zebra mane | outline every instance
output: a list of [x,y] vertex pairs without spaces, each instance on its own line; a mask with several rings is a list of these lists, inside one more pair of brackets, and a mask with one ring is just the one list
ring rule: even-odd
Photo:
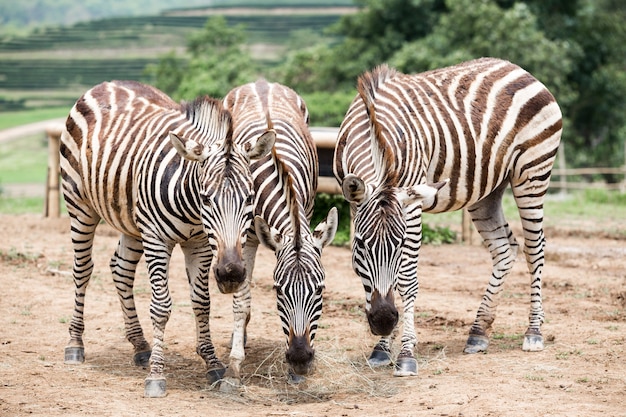
[[374,164],[380,183],[393,186],[397,183],[397,176],[395,170],[391,169],[394,163],[394,155],[392,149],[382,136],[382,127],[378,121],[375,107],[378,90],[381,86],[398,75],[398,71],[384,64],[377,67],[370,72],[367,72],[360,76],[358,80],[357,90],[363,102],[370,121],[372,148],[371,146]]
[[261,103],[261,107],[265,110],[265,116],[268,130],[273,129],[274,125],[270,113],[269,97],[270,85],[265,78],[260,78],[254,83],[255,89],[258,95],[259,99]]
[[270,111],[268,107],[265,114],[267,125],[267,129],[269,130],[274,129],[274,125],[270,115]]
[[191,121],[194,127],[201,132],[203,137],[208,137],[210,143],[220,138],[225,138],[224,146],[227,152],[231,152],[233,144],[233,131],[232,118],[230,112],[223,107],[222,101],[205,95],[198,97],[190,102],[184,102],[181,104],[183,112],[186,114],[186,118]]
[[291,224],[294,236],[294,245],[296,252],[299,252],[302,247],[301,225],[298,200],[292,177],[290,174],[288,166],[281,160],[276,152],[275,146],[272,149],[272,155],[276,164],[278,175],[282,179],[284,194],[287,201]]

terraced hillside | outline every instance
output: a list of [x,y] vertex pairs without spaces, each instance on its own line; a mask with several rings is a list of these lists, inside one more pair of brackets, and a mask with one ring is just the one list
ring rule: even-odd
[[[18,101],[23,97],[32,97],[33,93],[46,90],[48,96],[56,96],[50,91],[69,92],[68,101],[74,101],[74,92],[108,79],[141,79],[146,65],[157,62],[160,56],[173,50],[183,52],[187,37],[193,31],[202,28],[210,16],[216,14],[224,15],[230,24],[244,24],[253,45],[268,45],[272,47],[261,49],[275,51],[269,59],[278,59],[280,50],[295,30],[306,29],[319,31],[338,20],[341,15],[354,12],[355,8],[346,6],[352,1],[334,2],[338,6],[330,6],[321,1],[319,5],[300,6],[296,5],[260,6],[214,7],[198,9],[174,9],[155,16],[121,17],[79,23],[65,27],[51,27],[40,30],[26,37],[0,39],[0,97],[5,96]],[[263,57],[266,61],[269,57],[264,53]],[[60,98],[56,95],[57,104]]]

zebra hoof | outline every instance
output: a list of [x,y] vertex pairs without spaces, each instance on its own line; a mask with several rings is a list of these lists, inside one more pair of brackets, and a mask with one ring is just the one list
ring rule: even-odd
[[416,359],[411,357],[398,358],[396,363],[393,375],[397,377],[416,376],[418,373],[418,368]]
[[210,384],[214,384],[222,379],[226,371],[226,368],[218,368],[214,369],[208,370],[206,376]]
[[287,378],[287,382],[291,385],[297,385],[302,383],[306,381],[306,377],[301,375],[295,374],[293,371],[289,370]]
[[151,398],[160,398],[166,396],[166,382],[165,378],[152,378],[148,377],[145,381],[144,397]]
[[223,393],[234,393],[238,392],[241,387],[241,383],[240,379],[231,377],[227,377],[219,380],[219,391]]
[[532,352],[542,351],[544,348],[544,340],[542,334],[525,334],[522,349],[523,351]]
[[69,346],[65,348],[64,357],[64,364],[80,364],[84,363],[85,359],[84,352],[84,347],[77,347]]
[[147,351],[139,352],[134,354],[133,360],[135,365],[137,366],[146,367],[149,365],[149,360],[151,355],[151,351],[149,350]]
[[391,355],[390,351],[383,348],[377,345],[373,350],[369,357],[367,361],[371,367],[377,367],[386,366],[391,364]]
[[489,340],[488,337],[481,335],[470,335],[467,341],[464,349],[464,353],[469,354],[473,354],[482,352],[486,352],[489,344]]

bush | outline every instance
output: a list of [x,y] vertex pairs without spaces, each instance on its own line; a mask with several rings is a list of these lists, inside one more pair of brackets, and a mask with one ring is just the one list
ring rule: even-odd
[[336,234],[332,244],[338,246],[342,246],[350,242],[350,226],[351,220],[349,203],[340,195],[332,195],[324,193],[320,193],[316,195],[313,217],[311,221],[311,227],[314,228],[325,218],[332,207],[337,207],[339,222]]
[[455,243],[457,238],[456,232],[453,231],[446,227],[436,226],[438,227],[433,228],[429,226],[425,223],[423,223],[422,238],[422,244],[431,244],[435,245],[442,244],[448,244]]
[[25,99],[16,99],[18,100],[3,98],[5,97],[0,97],[0,111],[5,112],[5,111],[9,111],[24,110],[25,108]]
[[341,91],[332,93],[324,92],[318,92],[306,94],[304,92],[302,95],[307,105],[310,115],[311,125],[316,126],[339,127],[350,104],[356,95],[356,91],[346,92]]
[[621,192],[617,191],[610,191],[598,189],[588,189],[584,191],[584,200],[590,202],[601,204],[626,205],[626,193]]

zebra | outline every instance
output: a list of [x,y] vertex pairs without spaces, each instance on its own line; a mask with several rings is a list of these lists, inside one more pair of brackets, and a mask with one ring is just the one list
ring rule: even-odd
[[[94,267],[92,256],[95,229],[102,219],[122,234],[110,265],[125,320],[126,337],[134,347],[135,365],[149,366],[149,374],[145,381],[145,397],[160,397],[166,394],[163,347],[164,331],[171,312],[172,302],[168,287],[168,266],[173,248],[179,244],[184,255],[191,296],[191,302],[197,325],[197,353],[206,361],[208,381],[218,380],[226,368],[216,356],[209,329],[210,298],[208,288],[208,277],[213,258],[217,254],[213,272],[221,292],[230,293],[236,291],[245,279],[246,269],[242,254],[248,230],[251,226],[254,194],[250,163],[272,151],[274,137],[266,134],[243,148],[232,141],[232,118],[220,100],[203,96],[189,102],[177,103],[156,88],[133,81],[111,81],[96,85],[79,98],[68,115],[60,146],[63,192],[71,224],[71,235],[74,251],[73,275],[75,286],[75,306],[69,329],[70,341],[65,350],[65,363],[84,363],[84,308],[86,289]],[[152,349],[145,338],[136,311],[133,293],[135,271],[141,255],[145,254],[151,287],[150,314],[154,332]]]
[[349,107],[339,130],[333,165],[334,173],[350,206],[354,221],[352,252],[353,269],[362,281],[366,296],[365,310],[371,332],[381,337],[367,360],[373,367],[391,363],[391,335],[400,318],[393,299],[397,289],[403,303],[401,348],[395,361],[394,376],[417,375],[417,364],[413,352],[417,342],[414,327],[414,304],[418,290],[417,265],[422,233],[421,212],[438,213],[467,208],[473,222],[491,254],[493,267],[490,280],[470,331],[464,353],[486,352],[489,343],[488,332],[494,320],[498,297],[506,277],[516,259],[518,244],[503,214],[501,203],[504,191],[510,185],[521,219],[524,241],[524,252],[529,270],[531,291],[529,322],[522,347],[523,351],[539,351],[545,347],[540,329],[544,319],[541,291],[541,278],[544,262],[543,202],[562,131],[562,117],[558,104],[546,87],[525,70],[507,61],[494,58],[481,58],[453,66],[407,76],[384,63],[359,77],[356,96]]
[[276,136],[272,153],[252,163],[251,169],[254,179],[255,199],[254,204],[255,220],[244,249],[246,263],[247,279],[233,298],[234,326],[229,366],[224,379],[237,387],[240,383],[240,366],[245,357],[244,346],[251,302],[250,288],[255,257],[260,242],[275,252],[277,260],[274,272],[274,286],[283,332],[287,338],[286,359],[290,367],[291,376],[308,374],[315,355],[312,346],[322,309],[322,295],[325,284],[325,272],[321,262],[321,250],[333,240],[338,222],[337,209],[333,207],[312,233],[309,226],[313,211],[318,178],[318,158],[316,148],[308,127],[309,115],[305,102],[295,91],[286,86],[261,79],[255,82],[236,87],[224,97],[224,105],[232,113],[235,142],[241,145],[255,141],[257,137],[271,133]]

